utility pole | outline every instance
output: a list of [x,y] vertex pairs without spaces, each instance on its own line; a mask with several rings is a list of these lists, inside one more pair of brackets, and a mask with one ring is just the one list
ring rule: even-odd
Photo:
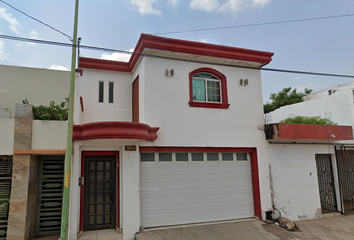
[[72,159],[73,127],[73,113],[74,103],[75,81],[76,59],[77,37],[78,13],[79,0],[76,0],[75,7],[74,26],[72,44],[71,76],[70,88],[69,101],[68,126],[67,133],[66,152],[65,161],[65,173],[64,180],[63,201],[62,210],[61,227],[60,240],[68,240],[69,211],[70,195],[70,188],[71,166]]

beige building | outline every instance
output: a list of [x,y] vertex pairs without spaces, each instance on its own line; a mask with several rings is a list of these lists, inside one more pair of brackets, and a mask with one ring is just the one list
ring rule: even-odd
[[55,101],[57,104],[65,100],[65,98],[69,96],[70,75],[70,71],[60,71],[56,70],[32,68],[13,66],[0,65],[0,118],[11,118],[14,116],[16,103],[22,103],[23,99],[28,99],[28,102],[36,106],[41,105],[49,105],[50,101]]

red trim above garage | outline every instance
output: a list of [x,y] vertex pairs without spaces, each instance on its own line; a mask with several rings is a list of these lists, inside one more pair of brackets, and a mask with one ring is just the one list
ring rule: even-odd
[[211,57],[224,58],[234,60],[253,62],[260,63],[261,66],[267,65],[272,59],[274,53],[226,46],[206,43],[189,41],[162,37],[146,34],[141,34],[140,38],[129,61],[130,62],[123,62],[107,60],[79,57],[79,68],[84,68],[105,70],[125,72],[131,72],[134,67],[143,53],[144,49],[151,49],[188,54]]
[[100,139],[139,139],[149,141],[153,141],[157,139],[157,134],[156,132],[160,129],[157,127],[151,127],[147,124],[128,122],[96,122],[80,125],[74,125],[73,134],[73,140],[75,141],[79,140]]
[[185,152],[202,153],[207,152],[211,153],[215,152],[232,153],[237,153],[246,152],[250,153],[254,151],[256,149],[254,148],[243,148],[223,147],[176,147],[160,146],[156,147],[150,146],[140,146],[139,148],[139,152],[145,153],[158,152],[171,152],[169,153],[178,152]]
[[245,147],[236,148],[232,147],[176,147],[160,146],[156,147],[152,146],[139,146],[139,152],[144,153],[167,152],[182,152],[205,153],[203,152],[210,153],[216,152],[227,153],[250,153],[251,168],[253,193],[254,209],[255,216],[262,220],[261,199],[260,193],[259,176],[257,149],[250,147],[249,148]]

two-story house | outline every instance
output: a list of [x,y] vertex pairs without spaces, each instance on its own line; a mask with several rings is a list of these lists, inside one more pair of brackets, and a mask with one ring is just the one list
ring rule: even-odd
[[263,124],[261,73],[260,68],[271,61],[272,53],[211,44],[166,38],[142,34],[129,61],[121,62],[80,57],[79,66],[82,76],[76,79],[76,86],[74,122],[74,147],[71,182],[70,237],[74,240],[83,231],[111,228],[122,229],[124,239],[132,239],[137,231],[144,228],[256,217],[264,220],[266,211],[271,209],[271,202]]

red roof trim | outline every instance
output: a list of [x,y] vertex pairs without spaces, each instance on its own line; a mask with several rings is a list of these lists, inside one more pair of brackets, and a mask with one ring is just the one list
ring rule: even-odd
[[226,46],[206,43],[189,41],[155,36],[147,34],[141,34],[140,38],[133,52],[140,54],[133,54],[128,63],[101,59],[85,58],[81,57],[79,61],[79,68],[85,68],[127,72],[131,72],[138,60],[145,48],[174,52],[221,58],[225,58],[235,60],[254,62],[259,63],[263,66],[271,62],[274,53]]
[[151,127],[147,124],[128,122],[96,122],[80,125],[74,125],[73,130],[73,141],[79,140],[100,139],[139,139],[149,141],[153,141],[157,139],[157,135],[156,132],[160,129],[157,127]]

